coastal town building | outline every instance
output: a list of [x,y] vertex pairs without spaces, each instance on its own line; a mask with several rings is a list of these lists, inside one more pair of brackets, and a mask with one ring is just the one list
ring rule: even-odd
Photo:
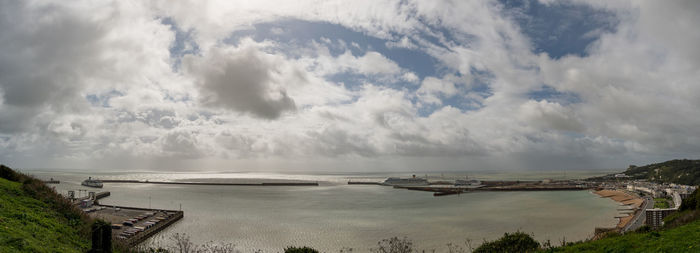
[[631,192],[636,192],[651,196],[654,198],[670,198],[673,202],[672,208],[650,208],[644,210],[646,216],[645,220],[645,224],[654,228],[658,228],[663,226],[663,219],[679,210],[683,199],[691,195],[691,193],[697,188],[693,186],[673,184],[659,184],[651,182],[634,181],[627,184],[626,189]]
[[627,178],[631,177],[627,175],[622,173],[618,173],[620,174],[615,174],[615,176],[613,177],[618,178]]
[[654,228],[658,228],[662,226],[663,226],[663,219],[668,216],[674,213],[678,210],[677,208],[673,208],[661,209],[655,208],[657,209],[647,209],[645,210],[646,214],[646,224]]

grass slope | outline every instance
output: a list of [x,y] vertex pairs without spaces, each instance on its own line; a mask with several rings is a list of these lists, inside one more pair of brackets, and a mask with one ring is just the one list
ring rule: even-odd
[[87,252],[90,242],[85,235],[84,228],[80,219],[70,219],[71,216],[57,210],[52,202],[46,200],[42,201],[32,196],[25,188],[22,183],[0,178],[0,252]]
[[618,235],[598,240],[580,243],[554,249],[546,252],[700,252],[700,221],[695,221],[685,225],[671,229],[658,231],[629,233],[624,235]]

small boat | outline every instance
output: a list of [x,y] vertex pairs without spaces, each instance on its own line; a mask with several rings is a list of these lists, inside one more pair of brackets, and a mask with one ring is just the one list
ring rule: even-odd
[[91,177],[87,178],[89,179],[84,180],[81,184],[81,185],[89,187],[100,188],[104,187],[102,181],[98,180],[94,179],[96,180],[91,179]]

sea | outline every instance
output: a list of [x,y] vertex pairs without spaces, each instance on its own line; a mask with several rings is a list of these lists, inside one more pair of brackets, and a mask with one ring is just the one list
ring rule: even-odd
[[377,173],[299,172],[280,173],[276,172],[102,172],[78,170],[20,169],[21,172],[46,180],[52,178],[61,182],[53,185],[57,192],[65,195],[70,189],[83,196],[97,189],[80,186],[80,182],[87,178],[190,182],[225,182],[248,183],[271,182],[318,182],[320,186],[226,186],[105,183],[101,191],[111,191],[111,196],[100,200],[101,204],[155,208],[184,211],[184,218],[160,233],[148,243],[155,245],[167,245],[173,233],[186,234],[196,244],[214,243],[232,244],[242,252],[282,252],[287,246],[308,246],[324,252],[338,252],[350,248],[354,252],[367,252],[377,247],[379,241],[393,237],[405,238],[411,241],[416,249],[438,252],[447,252],[449,243],[463,248],[476,247],[484,241],[499,238],[505,233],[520,231],[528,233],[540,241],[550,240],[555,245],[565,241],[583,240],[592,237],[595,227],[611,227],[616,225],[618,203],[586,191],[492,192],[478,192],[436,197],[430,192],[414,191],[376,185],[347,185],[348,181],[380,181],[387,177],[427,177],[431,180],[451,180],[465,178],[485,180],[527,180],[583,178],[611,173],[604,171],[538,171],[516,172],[500,171],[425,173],[407,172]]

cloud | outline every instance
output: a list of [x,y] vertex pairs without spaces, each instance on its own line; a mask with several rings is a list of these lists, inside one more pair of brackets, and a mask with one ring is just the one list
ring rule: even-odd
[[441,105],[443,98],[448,98],[456,94],[457,94],[457,89],[453,83],[445,80],[438,79],[434,77],[426,77],[423,81],[420,87],[416,92],[416,93],[420,100],[428,104],[432,104]]
[[171,132],[166,135],[161,139],[162,145],[162,149],[164,153],[167,157],[177,157],[189,159],[198,158],[202,157],[204,154],[198,147],[198,143],[197,139],[195,135],[191,133],[183,131],[174,131],[176,132]]
[[[528,12],[511,11],[498,1],[437,2],[433,1],[277,2],[208,2],[208,12],[191,12],[202,4],[196,1],[147,3],[129,0],[110,2],[8,2],[0,4],[0,116],[0,160],[24,165],[85,167],[89,164],[121,165],[126,160],[145,166],[197,164],[269,164],[284,169],[290,160],[299,166],[337,161],[349,164],[399,168],[418,165],[439,169],[463,169],[467,163],[475,169],[502,168],[516,169],[603,168],[670,158],[692,157],[700,151],[700,119],[694,116],[700,106],[698,31],[695,27],[699,5],[693,1],[660,3],[651,1],[624,2],[568,0],[560,4],[550,0],[538,8],[568,7],[576,14],[579,7],[591,13],[614,13],[615,22],[601,22],[616,27],[596,27],[597,21],[574,49],[586,52],[553,56],[539,52],[536,44],[551,40],[525,28],[519,20],[531,20]],[[248,33],[259,24],[282,24],[289,19],[311,24],[333,24],[319,27],[345,27],[344,33],[314,31],[312,36],[286,26],[267,27],[264,32]],[[178,45],[190,45],[198,50],[180,50]],[[557,26],[566,35],[570,26]],[[545,16],[536,19],[547,24],[550,20]],[[574,21],[562,15],[562,24]]]
[[103,62],[100,56],[100,41],[107,32],[97,24],[73,14],[79,9],[55,5],[31,6],[23,2],[5,2],[0,4],[1,13],[0,18],[0,48],[0,88],[2,97],[0,131],[15,132],[28,128],[33,118],[43,110],[47,109],[57,111],[70,110],[81,89],[87,85],[85,77],[94,72],[99,72]]
[[584,102],[576,106],[574,113],[585,122],[585,134],[592,136],[598,136],[621,140],[649,153],[664,153],[688,154],[699,150],[697,125],[700,121],[686,116],[699,108],[698,86],[692,83],[700,77],[693,69],[700,67],[697,47],[689,46],[688,42],[700,40],[700,33],[685,25],[694,22],[697,18],[690,10],[700,8],[697,3],[679,2],[660,5],[653,2],[639,2],[637,7],[638,13],[630,13],[629,6],[602,6],[618,13],[622,20],[615,33],[603,34],[591,49],[589,57],[567,57],[557,60],[541,58],[539,64],[544,81],[558,89],[579,95]]
[[189,72],[196,78],[201,94],[200,100],[204,105],[224,108],[240,112],[248,113],[254,116],[266,119],[277,119],[284,111],[294,111],[296,107],[293,99],[287,95],[285,88],[287,80],[278,80],[275,75],[279,72],[278,66],[279,60],[260,51],[254,47],[244,45],[238,48],[215,48],[207,52],[205,57],[198,58],[194,56],[186,56],[185,63]]
[[350,50],[346,50],[341,54],[336,57],[331,55],[327,48],[318,46],[316,48],[318,55],[312,55],[306,57],[316,57],[312,61],[316,63],[316,71],[322,75],[329,75],[347,72],[370,76],[391,76],[391,77],[402,74],[402,70],[397,63],[387,58],[383,55],[374,51],[369,51],[360,56],[354,56]]
[[523,122],[530,122],[535,125],[539,126],[543,129],[580,133],[584,131],[585,127],[576,117],[575,109],[562,106],[562,105],[544,100],[538,102],[531,100],[521,105],[519,115],[522,119]]

